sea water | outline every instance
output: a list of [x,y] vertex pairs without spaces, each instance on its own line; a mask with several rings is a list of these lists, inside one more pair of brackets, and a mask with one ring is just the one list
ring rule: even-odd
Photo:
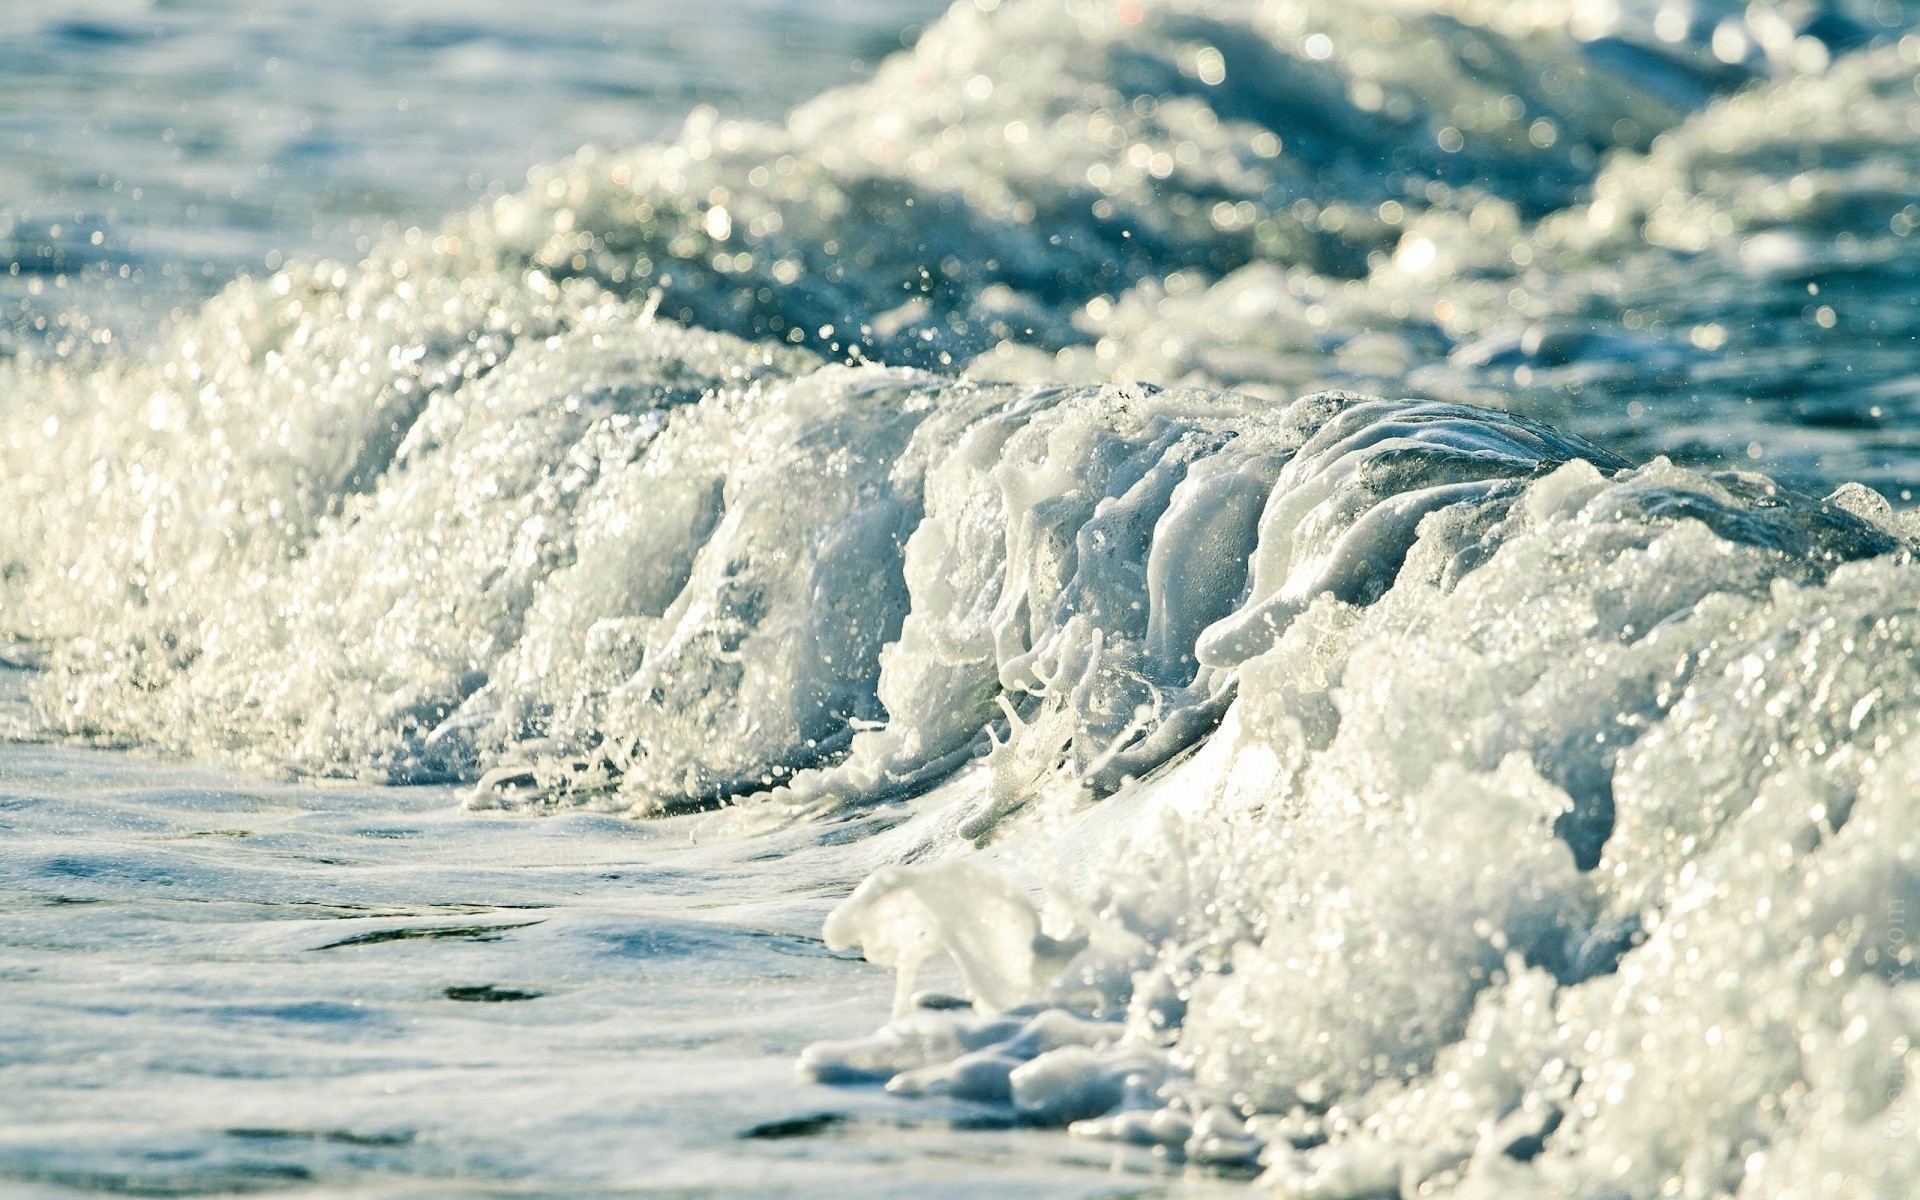
[[862,10],[908,51],[770,121],[739,105],[695,108],[675,134],[589,145],[452,214],[341,245],[322,230],[136,336],[83,309],[4,368],[4,618],[14,642],[8,788],[10,1175],[45,1189],[604,1190],[987,1195],[1264,1189],[1301,1197],[1910,1195],[1919,1173],[1920,676],[1913,368],[1920,359],[1920,12],[1898,3],[962,0],[914,41],[903,10]]

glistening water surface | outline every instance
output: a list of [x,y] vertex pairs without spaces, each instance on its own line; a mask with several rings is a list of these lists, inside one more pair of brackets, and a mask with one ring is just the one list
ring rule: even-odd
[[[1893,1],[968,0],[905,40],[906,10],[743,10],[746,28],[914,47],[792,109],[765,90],[536,166],[518,183],[315,255],[311,204],[261,267],[138,337],[58,321],[0,373],[0,603],[18,672],[8,809],[10,1028],[11,1177],[43,1189],[375,1191],[1068,1194],[1265,1190],[1295,1196],[1910,1196],[1919,1182],[1920,528],[1913,511],[1920,206],[1920,10]],[[688,77],[774,79],[719,49]]]
[[0,24],[0,250],[10,270],[0,281],[0,348],[75,349],[114,329],[139,331],[222,286],[238,272],[267,273],[288,259],[326,254],[350,260],[407,229],[431,228],[476,198],[519,189],[529,168],[591,145],[626,146],[673,132],[701,104],[739,116],[776,118],[795,102],[864,74],[942,9],[935,0],[737,0],[691,6],[587,0],[532,4],[511,0],[285,0],[62,0],[5,5]]
[[932,1195],[1109,1195],[1109,1147],[1045,1144],[976,1106],[911,1107],[874,1090],[848,1092],[802,1083],[792,1068],[798,1048],[825,1032],[857,1033],[885,1017],[888,987],[877,971],[820,943],[819,922],[852,864],[820,862],[816,836],[691,848],[688,825],[578,813],[547,820],[475,817],[447,789],[313,789],[56,746],[9,748],[0,793],[6,842],[0,1001],[6,1094],[0,1172],[8,1196],[131,1194],[896,1196],[904,1189]]

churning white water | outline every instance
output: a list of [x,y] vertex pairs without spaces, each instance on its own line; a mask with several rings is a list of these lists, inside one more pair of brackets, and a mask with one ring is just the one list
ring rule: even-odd
[[23,738],[142,748],[306,783],[175,775],[99,749],[19,748],[6,800],[8,1070],[31,1085],[0,1173],[47,1188],[362,1190],[660,1188],[740,1194],[1092,1194],[1125,1186],[1306,1196],[1911,1196],[1920,1185],[1920,519],[1920,40],[1902,3],[1387,0],[964,0],[866,84],[823,94],[775,125],[698,111],[673,141],[577,154],[433,229],[393,235],[356,265],[309,259],[231,285],[140,348],[14,360],[0,380],[1,612],[22,669],[11,724]]

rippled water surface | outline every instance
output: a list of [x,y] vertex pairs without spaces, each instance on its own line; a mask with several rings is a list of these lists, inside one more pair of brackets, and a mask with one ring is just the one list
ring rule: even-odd
[[689,8],[595,0],[530,5],[510,0],[250,4],[241,0],[62,0],[5,6],[0,27],[0,250],[20,271],[0,281],[9,316],[0,343],[41,344],[49,321],[55,345],[92,335],[59,322],[74,307],[139,329],[244,271],[259,273],[299,255],[357,256],[394,231],[435,224],[476,197],[520,187],[527,169],[590,145],[625,146],[673,131],[700,104],[745,116],[772,117],[825,87],[858,77],[941,10],[935,0],[732,0]]
[[820,920],[854,864],[822,861],[815,836],[691,848],[686,822],[641,824],[609,816],[475,819],[447,789],[308,788],[157,764],[114,753],[12,746],[0,758],[0,827],[6,839],[0,905],[0,1069],[6,1080],[0,1173],[8,1196],[253,1194],[899,1196],[1111,1195],[1110,1166],[1150,1171],[1152,1159],[1016,1136],[1005,1118],[974,1105],[911,1106],[873,1090],[827,1089],[795,1078],[793,1057],[822,1033],[856,1034],[885,1017],[888,988],[875,970],[820,943]]

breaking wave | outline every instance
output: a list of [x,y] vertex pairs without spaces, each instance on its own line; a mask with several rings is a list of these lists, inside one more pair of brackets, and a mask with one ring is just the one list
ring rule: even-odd
[[[299,774],[471,782],[476,806],[591,805],[656,816],[725,806],[744,825],[901,809],[901,852],[835,913],[828,935],[900,970],[897,1020],[872,1038],[808,1051],[813,1076],[1007,1105],[1024,1118],[1226,1166],[1264,1163],[1266,1183],[1305,1196],[1580,1194],[1907,1194],[1920,1183],[1920,976],[1911,931],[1920,903],[1920,524],[1886,498],[1911,499],[1920,268],[1920,45],[1898,4],[1052,3],[962,4],[866,86],[821,96],[776,128],[697,114],[674,143],[578,156],[428,235],[234,284],[143,352],[4,368],[4,624],[38,668],[41,731],[228,757]],[[914,990],[923,961],[953,957],[974,1005]]]

